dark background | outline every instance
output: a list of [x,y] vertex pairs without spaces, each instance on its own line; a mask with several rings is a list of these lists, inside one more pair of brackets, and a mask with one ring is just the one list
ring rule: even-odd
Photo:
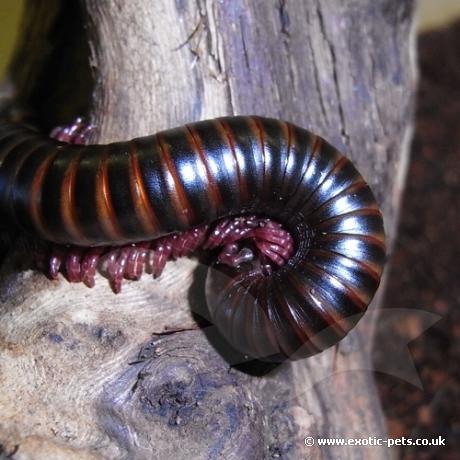
[[[401,211],[398,235],[391,259],[389,281],[386,288],[384,308],[407,308],[432,312],[442,317],[437,323],[409,344],[409,348],[422,382],[423,390],[392,376],[377,372],[376,377],[391,437],[434,438],[440,435],[446,438],[446,447],[416,448],[401,448],[401,457],[405,459],[460,459],[460,245],[459,241],[460,223],[460,21],[450,27],[421,35],[418,41],[420,79],[418,92],[415,129],[407,180]],[[375,368],[379,369],[379,360],[384,359],[385,350],[391,349],[395,334],[410,339],[424,328],[417,314],[401,324],[395,324],[390,335],[383,327],[375,341]]]
[[[416,123],[406,187],[402,204],[398,237],[393,252],[390,256],[389,279],[386,289],[384,308],[402,308],[414,310],[414,315],[407,314],[402,322],[394,322],[391,331],[383,324],[377,335],[374,357],[375,369],[382,369],[382,363],[388,356],[397,336],[406,341],[419,336],[410,342],[409,348],[424,388],[420,389],[395,376],[376,372],[376,378],[391,437],[434,438],[440,435],[446,438],[447,447],[410,447],[400,448],[400,457],[404,459],[460,459],[460,245],[459,241],[460,223],[460,22],[446,28],[419,35],[418,52],[420,79],[417,100]],[[14,41],[23,2],[19,0],[0,0],[0,75],[3,74]],[[432,6],[440,10],[457,1],[435,0],[420,1],[422,7],[423,23],[429,26]],[[434,313],[442,319],[424,333],[423,321],[416,313],[421,310]]]

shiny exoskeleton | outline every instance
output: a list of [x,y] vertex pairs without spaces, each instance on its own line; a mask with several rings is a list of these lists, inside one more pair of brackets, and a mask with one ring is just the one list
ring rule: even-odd
[[188,230],[226,217],[249,214],[266,216],[282,224],[293,236],[295,246],[293,254],[285,265],[268,273],[260,269],[255,261],[234,268],[221,265],[210,271],[207,283],[207,298],[212,319],[226,338],[239,350],[252,356],[275,360],[296,359],[320,352],[343,338],[364,313],[379,284],[385,257],[384,234],[382,216],[370,188],[349,160],[319,136],[286,122],[268,118],[239,116],[202,121],[133,140],[105,145],[69,145],[46,138],[30,128],[6,123],[0,124],[0,220],[47,241],[87,247],[107,245],[111,246],[154,239],[166,234]]

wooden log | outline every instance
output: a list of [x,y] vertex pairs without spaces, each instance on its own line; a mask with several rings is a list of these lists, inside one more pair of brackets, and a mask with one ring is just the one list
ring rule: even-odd
[[[153,459],[369,458],[368,447],[305,446],[304,437],[385,437],[385,426],[372,378],[370,356],[373,317],[371,313],[340,345],[312,358],[274,368],[258,364],[233,365],[232,357],[222,356],[214,327],[201,328],[191,310],[203,306],[204,269],[193,259],[171,263],[157,282],[146,276],[139,282],[126,282],[122,293],[114,296],[101,276],[92,290],[60,280],[55,283],[24,266],[24,252],[18,249],[9,255],[2,267],[0,293],[0,443],[6,453],[18,446],[14,459]],[[46,128],[87,110],[97,127],[97,141],[111,141],[143,135],[192,121],[231,114],[258,114],[286,119],[320,134],[348,154],[372,186],[384,213],[389,248],[394,236],[412,129],[414,83],[413,0],[256,0],[156,0],[109,1],[53,2],[55,21],[49,21],[49,1],[34,1],[26,7],[23,38],[9,76],[11,92],[25,106],[32,106]],[[388,458],[390,450],[374,447],[372,458]],[[378,308],[379,294],[370,309]]]

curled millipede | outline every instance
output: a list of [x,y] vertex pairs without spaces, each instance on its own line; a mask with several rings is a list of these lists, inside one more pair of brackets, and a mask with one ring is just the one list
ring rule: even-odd
[[238,116],[198,122],[145,137],[106,145],[82,145],[82,127],[75,135],[69,130],[63,140],[77,139],[70,144],[47,138],[30,128],[18,124],[0,123],[0,220],[50,244],[49,273],[55,279],[62,270],[70,281],[80,281],[92,287],[98,267],[109,278],[115,291],[120,291],[122,279],[139,279],[144,272],[159,276],[167,260],[191,254],[200,249],[220,249],[214,269],[209,271],[206,287],[208,306],[212,321],[235,348],[253,357],[271,360],[297,359],[317,353],[337,343],[357,322],[364,313],[379,284],[385,257],[383,220],[372,191],[350,161],[322,138],[292,124],[270,118]]

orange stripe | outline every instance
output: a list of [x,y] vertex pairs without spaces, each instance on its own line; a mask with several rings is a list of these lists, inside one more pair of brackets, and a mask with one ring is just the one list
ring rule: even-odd
[[334,235],[347,237],[354,238],[358,238],[366,242],[366,243],[374,245],[378,247],[383,250],[385,250],[385,242],[384,235],[382,234],[373,233],[372,235],[368,234],[351,233],[343,232],[330,232],[320,237],[326,239],[330,236],[334,236]]
[[316,223],[315,225],[318,229],[322,224],[328,224],[332,221],[341,220],[344,218],[352,216],[359,216],[363,217],[368,216],[383,217],[377,204],[374,204],[368,206],[368,207],[350,211],[340,215],[334,215]]
[[280,184],[280,188],[283,188],[283,186],[286,174],[287,169],[290,159],[291,152],[292,136],[292,126],[288,123],[283,121],[282,120],[281,125],[283,132],[283,134],[287,141],[287,147],[286,160],[282,177]]
[[270,174],[267,170],[266,159],[266,152],[265,145],[264,130],[261,121],[255,117],[249,117],[249,124],[255,136],[259,142],[259,147],[261,151],[262,157],[263,166],[262,189],[262,193],[265,194],[267,193],[267,189],[270,185]]
[[[312,150],[312,156],[316,154],[317,154],[318,151],[322,144],[322,138],[318,136],[313,134],[314,140]],[[310,134],[312,134],[311,132]]]
[[[360,240],[369,245],[373,245],[382,251],[383,257],[385,254],[385,243],[374,236],[372,236],[357,234],[339,233],[329,233],[317,236],[316,241],[323,242],[339,242],[347,237],[351,239]],[[359,262],[373,271],[380,277],[383,271],[383,266],[377,262],[373,262],[372,260],[361,261],[354,257],[344,253],[327,248],[323,249],[319,246],[315,246],[312,250],[323,250],[327,252],[333,253],[345,258]]]
[[[328,299],[325,306],[312,292],[312,287],[318,286],[314,283],[309,283],[308,288],[302,277],[294,270],[287,279],[287,281],[298,294],[302,297],[310,300],[310,305],[328,326],[334,330],[335,334],[342,337],[348,331],[342,327],[341,320],[343,319],[342,314],[338,312],[333,304]],[[319,342],[317,346],[324,348],[319,337]],[[322,290],[318,288],[319,292],[324,299],[324,297]],[[308,268],[312,268],[310,263]]]
[[89,245],[89,241],[85,238],[78,225],[78,221],[76,213],[75,198],[75,180],[81,156],[81,152],[78,152],[75,158],[71,160],[70,164],[65,172],[61,186],[61,195],[60,206],[62,221],[66,231],[69,233],[76,242]]
[[137,152],[137,148],[133,142],[129,143],[130,164],[129,177],[132,199],[133,199],[135,212],[143,227],[145,232],[149,234],[153,237],[159,233],[159,223],[150,202],[144,186],[142,177],[136,153]]
[[[318,332],[302,318],[300,325],[298,319],[301,316],[298,312],[297,308],[293,307],[287,302],[285,293],[282,288],[280,289],[275,284],[273,291],[279,308],[282,310],[283,314],[290,326],[295,332],[296,336],[302,341],[302,348],[308,346],[316,353],[325,349],[326,344],[318,338]],[[306,297],[301,294],[302,298]]]
[[312,137],[310,140],[311,150],[312,148],[311,154],[307,161],[305,165],[305,169],[303,170],[301,174],[301,178],[296,187],[295,191],[293,195],[295,195],[301,183],[303,182],[305,175],[309,169],[314,157],[318,154],[322,144],[322,138],[319,137],[312,133],[307,133]]
[[[332,279],[342,287],[342,291],[346,293],[346,295],[360,311],[365,311],[367,308],[369,300],[368,296],[358,288],[352,289],[349,285],[345,283],[334,275],[328,272],[325,268],[317,266],[318,265],[309,264],[308,269],[323,277],[324,279],[324,275],[320,275],[323,273]],[[342,315],[334,310],[333,315],[337,315],[339,319]]]
[[329,249],[311,248],[310,250],[310,254],[318,253],[323,255],[329,258],[332,258],[331,255],[332,254],[351,261],[357,265],[371,277],[376,283],[380,283],[381,273],[383,271],[378,268],[378,264],[374,264],[368,261],[364,262],[355,258],[343,254]]
[[215,210],[221,209],[222,205],[222,197],[220,191],[215,182],[214,178],[209,170],[207,163],[206,156],[199,136],[197,132],[193,130],[191,126],[186,126],[189,134],[190,140],[190,144],[193,146],[196,153],[200,158],[203,164],[206,171],[207,181],[208,179],[207,191],[209,199],[210,204],[212,204]]
[[4,193],[7,198],[9,212],[13,219],[20,225],[20,219],[17,214],[15,206],[16,198],[17,195],[15,186],[19,173],[27,159],[33,154],[34,154],[43,147],[49,144],[49,142],[38,140],[39,141],[32,140],[32,145],[27,150],[23,145],[21,149],[23,153],[19,155],[16,155],[15,159],[16,163],[10,172],[9,177],[5,182],[6,185]]
[[[303,206],[303,212],[306,213],[305,208],[310,200],[330,177],[333,174],[337,174],[337,171],[349,162],[344,156],[341,156],[329,172],[327,172],[323,179],[319,183],[305,198]],[[326,204],[338,197],[342,194],[349,190],[354,190],[357,184],[361,184],[368,185],[363,182],[354,182],[354,183],[332,197],[324,201],[318,206],[312,210],[309,210],[305,216],[311,215]]]
[[248,200],[248,191],[247,182],[245,178],[241,173],[236,152],[236,142],[231,129],[229,125],[223,120],[217,118],[218,129],[223,133],[225,138],[226,138],[234,158],[237,171],[239,187],[240,199],[241,202],[244,203]]
[[96,209],[98,220],[107,236],[114,242],[121,242],[125,239],[118,225],[115,212],[111,202],[107,167],[108,151],[106,150],[101,157],[99,168],[95,180],[95,191]]
[[160,150],[161,161],[165,167],[166,172],[171,180],[166,181],[172,186],[169,191],[168,189],[170,199],[175,210],[177,219],[189,227],[193,219],[193,214],[187,199],[186,194],[182,186],[173,162],[171,159],[169,151],[164,142],[160,134],[157,134],[156,136]]
[[30,214],[35,227],[38,233],[45,239],[53,242],[55,239],[51,233],[46,228],[42,213],[41,206],[42,187],[45,176],[51,164],[59,152],[59,147],[56,147],[50,143],[50,148],[54,149],[37,169],[31,184],[30,197]]

